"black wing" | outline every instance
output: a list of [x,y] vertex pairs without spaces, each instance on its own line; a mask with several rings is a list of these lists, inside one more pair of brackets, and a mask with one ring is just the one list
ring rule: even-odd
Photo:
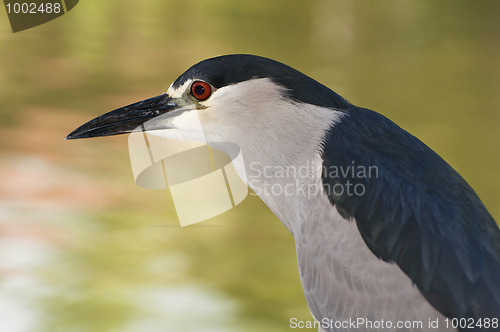
[[[365,242],[374,254],[385,261],[397,263],[416,285],[424,296],[435,308],[448,317],[500,318],[500,230],[474,191],[456,171],[426,145],[380,114],[366,109],[353,108],[345,113],[346,118],[333,126],[328,132],[323,148],[323,184],[331,202],[343,217],[355,219],[358,228]],[[350,196],[346,189],[342,194],[339,186],[351,189]]]

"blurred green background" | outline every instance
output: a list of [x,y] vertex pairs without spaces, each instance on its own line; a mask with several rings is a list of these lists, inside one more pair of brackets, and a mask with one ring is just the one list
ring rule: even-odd
[[94,116],[135,101],[162,93],[182,71],[204,58],[231,53],[250,53],[274,58],[300,70],[335,90],[356,105],[367,107],[384,114],[428,144],[458,170],[475,189],[495,219],[500,221],[500,130],[500,2],[451,0],[305,1],[235,1],[231,0],[161,1],[84,0],[69,13],[40,27],[12,34],[4,9],[0,19],[0,332],[39,331],[128,331],[288,331],[290,318],[311,319],[298,278],[293,238],[260,200],[251,196],[236,208],[211,220],[180,229],[169,192],[140,189],[134,183],[128,156],[126,136],[64,142],[65,135]]

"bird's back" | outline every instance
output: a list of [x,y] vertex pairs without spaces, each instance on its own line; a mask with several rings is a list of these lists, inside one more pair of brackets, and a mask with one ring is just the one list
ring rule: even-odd
[[[500,230],[476,194],[460,175],[426,145],[384,117],[372,111],[353,107],[347,112],[346,119],[332,126],[325,141],[322,155],[324,170],[322,180],[330,202],[341,216],[354,222],[364,242],[373,254],[386,264],[395,263],[411,280],[430,304],[445,316],[459,318],[470,318],[473,323],[500,317]],[[350,166],[377,167],[377,176],[365,177],[349,172],[344,175],[330,176],[324,171],[336,167],[346,168]],[[336,185],[346,186],[346,182],[366,188],[363,195],[340,195],[330,190]]]

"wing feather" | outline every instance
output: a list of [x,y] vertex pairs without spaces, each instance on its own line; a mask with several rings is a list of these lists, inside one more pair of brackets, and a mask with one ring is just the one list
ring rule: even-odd
[[[344,218],[354,219],[364,241],[376,256],[388,262],[395,262],[413,282],[424,296],[435,308],[448,317],[462,317],[487,318],[500,317],[500,230],[474,191],[456,171],[426,145],[381,115],[370,110],[354,108],[347,112],[346,119],[335,124],[329,131],[323,146],[323,184],[331,203]],[[375,166],[378,171],[377,176],[365,177],[348,172],[343,174],[328,172],[333,167],[342,169],[350,166],[367,168]],[[349,182],[353,186],[359,184],[365,188],[363,195],[338,194],[331,189],[336,185],[347,186]]]

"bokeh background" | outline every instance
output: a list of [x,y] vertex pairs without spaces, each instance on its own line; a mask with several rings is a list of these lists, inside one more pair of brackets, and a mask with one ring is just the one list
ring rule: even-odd
[[191,65],[207,57],[230,53],[249,53],[271,57],[295,67],[335,90],[353,103],[384,114],[428,144],[458,170],[475,189],[495,219],[500,221],[500,40],[500,2],[480,0],[386,0],[236,1],[232,0],[162,1],[85,0],[65,16],[36,28],[13,34],[3,8],[0,18],[0,332],[64,331],[93,332],[124,331],[288,331],[290,317],[311,320],[298,277],[293,238],[258,198],[250,196],[236,208],[210,220],[180,229],[169,192],[140,189],[134,184],[128,154],[126,136],[76,141],[63,141],[66,134],[93,117],[126,104],[163,93],[173,80]]

